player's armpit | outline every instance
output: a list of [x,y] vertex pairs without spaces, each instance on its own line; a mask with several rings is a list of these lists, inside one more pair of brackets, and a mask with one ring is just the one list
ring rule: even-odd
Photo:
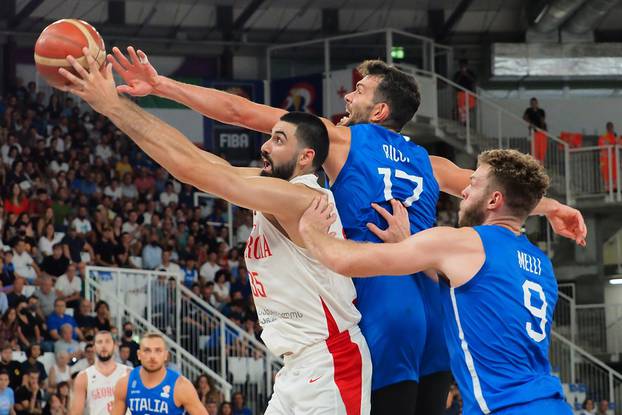
[[125,415],[127,407],[125,401],[126,401],[127,387],[128,382],[129,378],[129,371],[128,374],[120,378],[117,382],[114,389],[114,400],[111,415]]
[[82,415],[85,409],[86,391],[86,385],[87,377],[85,372],[81,371],[76,377],[74,382],[73,391],[73,395],[71,401],[71,408],[69,414],[72,415]]
[[174,398],[175,404],[184,408],[185,412],[191,415],[209,415],[205,407],[199,399],[196,389],[192,383],[187,378],[180,376],[177,381],[175,387]]

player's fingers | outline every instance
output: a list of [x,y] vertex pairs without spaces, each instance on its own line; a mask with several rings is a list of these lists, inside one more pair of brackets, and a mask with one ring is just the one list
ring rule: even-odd
[[131,94],[132,89],[130,86],[126,85],[120,85],[116,87],[118,93],[125,94]]
[[[73,85],[82,87],[84,83],[84,81],[76,76],[72,73],[63,68],[59,68],[58,73],[62,76],[69,81]],[[67,89],[68,89],[72,86],[67,86],[66,90]]]
[[140,63],[140,61],[137,55],[135,50],[132,46],[128,46],[127,50],[130,57],[131,63],[134,65],[139,65]]
[[73,57],[73,56],[69,55],[65,58],[82,79],[86,79],[88,77],[88,73],[84,67]]
[[367,223],[367,228],[375,235],[379,238],[384,241],[385,236],[387,232],[377,227],[375,224],[371,223]]
[[315,211],[317,211],[320,203],[320,197],[314,197],[312,201],[310,206],[310,210]]
[[149,64],[148,58],[146,54],[141,50],[139,49],[137,52],[138,57],[141,64]]
[[117,73],[121,74],[126,71],[123,67],[114,56],[113,56],[109,54],[108,53],[107,60],[111,65],[112,63],[113,68]]
[[104,73],[104,77],[106,80],[110,80],[113,79],[112,69],[112,65],[111,63],[107,63],[106,66]]
[[88,48],[84,47],[86,48],[83,48],[83,53],[86,59],[89,69],[89,73],[93,75],[99,72],[98,69],[98,65],[90,52]]
[[392,219],[392,215],[385,209],[379,205],[375,203],[372,203],[372,207],[388,222]]
[[112,51],[116,59],[123,68],[125,70],[129,69],[131,66],[131,64],[120,50],[118,47],[113,47]]

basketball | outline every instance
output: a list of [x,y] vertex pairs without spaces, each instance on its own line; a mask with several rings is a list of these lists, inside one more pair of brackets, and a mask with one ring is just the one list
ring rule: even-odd
[[67,54],[74,56],[81,65],[87,67],[87,62],[82,52],[82,48],[88,47],[92,55],[100,66],[104,63],[106,54],[104,41],[95,28],[85,21],[77,19],[61,19],[47,26],[42,32],[36,42],[34,52],[34,59],[38,73],[53,87],[60,88],[68,83],[57,71],[62,67],[76,73],[66,59]]

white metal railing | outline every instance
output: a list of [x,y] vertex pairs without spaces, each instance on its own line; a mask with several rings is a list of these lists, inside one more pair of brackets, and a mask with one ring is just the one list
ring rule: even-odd
[[[254,413],[259,413],[264,410],[272,391],[274,376],[283,364],[281,359],[271,354],[264,345],[256,339],[256,325],[247,322],[247,327],[243,328],[227,317],[218,309],[184,286],[179,276],[169,272],[100,267],[87,267],[87,283],[94,281],[104,288],[100,298],[108,301],[111,306],[111,312],[118,325],[122,324],[123,311],[129,309],[167,335],[178,346],[192,355],[229,384],[234,392],[243,392],[247,404]],[[236,314],[234,309],[237,305],[234,300],[229,306],[232,316]],[[117,301],[109,301],[112,296]]]
[[[622,402],[622,374],[614,370],[603,362],[555,331],[551,331],[551,340],[549,356],[553,372],[558,374],[563,384],[573,385],[578,384],[586,385],[586,396],[596,400],[607,399],[613,407],[616,415],[620,414],[622,410],[619,403]],[[567,393],[567,399],[571,398],[569,403],[574,406],[576,410],[580,409],[573,400]]]
[[[567,201],[572,200],[569,183],[566,173],[569,169],[569,144],[543,130],[531,128],[529,124],[518,115],[504,108],[489,98],[468,90],[445,77],[433,72],[401,65],[400,68],[411,71],[420,81],[425,80],[432,83],[436,96],[427,98],[435,100],[436,110],[432,111],[432,125],[436,128],[438,137],[446,137],[462,144],[468,153],[475,153],[494,148],[513,148],[532,155],[542,162],[551,178],[551,186],[555,193],[565,196]],[[517,135],[515,131],[524,131],[524,135]],[[492,119],[484,120],[484,116]]]
[[[110,287],[101,285],[96,279],[88,276],[85,280],[85,297],[93,303],[102,300],[106,301],[110,306],[115,308],[117,320],[116,328],[119,333],[123,331],[123,325],[126,321],[132,323],[134,327],[134,332],[139,336],[147,332],[158,332],[163,335],[165,341],[169,349],[170,355],[169,364],[173,365],[185,376],[194,382],[200,375],[206,374],[212,378],[216,383],[217,389],[221,391],[226,399],[230,400],[232,389],[232,385],[224,378],[219,375],[172,339],[143,317],[136,312],[117,296],[110,292]],[[118,321],[122,321],[119,325]]]
[[588,350],[594,353],[604,353],[612,355],[619,355],[622,351],[622,304],[588,304],[584,305],[576,305],[577,343]]
[[578,148],[569,150],[570,160],[570,170],[571,174],[568,176],[570,183],[571,191],[575,198],[581,198],[597,196],[606,196],[608,201],[613,201],[622,202],[622,165],[621,161],[622,151],[622,145],[608,145],[606,146],[597,146]]
[[615,265],[616,268],[615,273],[618,274],[622,274],[622,229],[621,229],[616,233],[604,243],[603,253],[604,261],[604,265]]

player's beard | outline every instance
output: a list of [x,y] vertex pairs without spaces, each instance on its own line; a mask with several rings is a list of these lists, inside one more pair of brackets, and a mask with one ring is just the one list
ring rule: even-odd
[[103,355],[96,353],[96,355],[97,359],[101,362],[105,362],[109,361],[112,357],[113,356],[112,353],[111,353],[107,355]]
[[279,166],[275,165],[273,161],[269,155],[265,153],[262,153],[262,157],[270,164],[271,168],[270,172],[267,172],[264,170],[261,171],[260,175],[266,177],[273,177],[278,178],[289,181],[292,177],[296,168],[298,155],[294,156],[291,160],[283,165]]
[[346,106],[347,116],[342,117],[338,124],[340,126],[351,126],[356,124],[360,124],[369,123],[371,112],[371,108],[362,109],[358,110],[351,107]]
[[464,209],[459,212],[459,227],[469,227],[478,226],[483,224],[485,220],[485,205],[486,201],[483,197],[481,200],[473,204],[469,207]]

